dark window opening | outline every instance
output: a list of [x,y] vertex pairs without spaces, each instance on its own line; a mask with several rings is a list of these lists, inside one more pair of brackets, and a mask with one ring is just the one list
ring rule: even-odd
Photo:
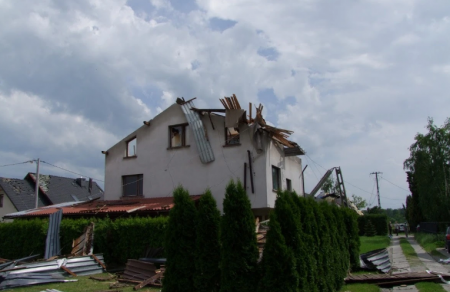
[[122,176],[122,178],[123,196],[142,196],[143,194],[143,177],[142,173],[137,175],[134,175]]
[[188,124],[181,124],[183,125],[178,125],[170,126],[169,129],[169,148],[174,148],[187,146],[188,139],[187,135],[188,131]]
[[230,128],[225,128],[225,145],[239,145],[240,143],[240,137],[239,128],[238,128],[228,127]]
[[281,185],[280,181],[281,173],[280,168],[273,166],[272,167],[272,174],[273,190],[277,190],[276,191],[281,189]]
[[132,157],[136,156],[136,154],[137,138],[135,137],[128,141],[127,142],[126,157]]
[[4,195],[0,194],[0,208],[4,207],[3,206],[3,196]]
[[290,179],[286,179],[286,188],[288,191],[292,191],[292,184]]

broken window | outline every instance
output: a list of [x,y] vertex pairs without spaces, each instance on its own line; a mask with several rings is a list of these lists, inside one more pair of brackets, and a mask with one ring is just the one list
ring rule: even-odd
[[276,191],[281,189],[281,183],[280,179],[281,177],[281,173],[280,168],[273,166],[272,167],[272,176],[273,190],[275,190]]
[[123,197],[124,196],[143,196],[143,176],[142,174],[138,174],[136,175],[132,175],[122,176]]
[[292,191],[292,184],[290,179],[286,179],[286,188],[288,191]]
[[132,157],[136,156],[136,154],[137,138],[135,137],[130,140],[127,141],[126,157]]
[[225,138],[225,145],[239,145],[240,143],[240,137],[239,128],[230,127],[226,127],[225,130],[226,133]]
[[170,126],[169,129],[169,148],[174,148],[187,146],[188,144],[188,139],[187,135],[188,131],[188,124],[181,124],[183,125],[178,125]]

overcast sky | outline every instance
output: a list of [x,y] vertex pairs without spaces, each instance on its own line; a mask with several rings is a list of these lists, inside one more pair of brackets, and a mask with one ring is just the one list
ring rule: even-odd
[[[381,205],[385,208],[400,208],[409,192],[402,164],[409,155],[408,147],[413,143],[416,132],[424,132],[428,116],[441,126],[450,114],[450,6],[447,1],[382,0],[376,1],[340,0],[302,0],[298,1],[244,0],[215,1],[209,0],[133,0],[125,1],[89,0],[66,1],[0,0],[0,166],[39,158],[51,164],[99,180],[104,180],[104,157],[101,153],[175,101],[176,97],[197,98],[196,106],[222,108],[219,98],[236,94],[242,104],[260,103],[264,105],[263,116],[274,125],[295,131],[292,138],[306,150],[308,156],[302,156],[303,164],[308,166],[305,175],[306,191],[310,191],[329,167],[341,166],[348,195],[355,194],[364,198],[373,206],[377,205],[375,181],[370,172],[383,172],[380,182]],[[0,177],[20,178],[36,170],[36,165],[28,163],[0,168]],[[42,163],[41,173],[74,177],[78,175]]]

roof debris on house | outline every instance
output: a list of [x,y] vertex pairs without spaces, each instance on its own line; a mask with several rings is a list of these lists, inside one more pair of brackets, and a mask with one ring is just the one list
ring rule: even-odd
[[[138,198],[134,197],[118,200],[93,200],[85,202],[76,202],[61,204],[58,206],[49,206],[22,212],[11,213],[4,216],[5,219],[12,219],[22,217],[45,217],[56,212],[61,209],[65,217],[83,217],[90,216],[103,217],[108,216],[112,218],[120,216],[128,216],[136,214],[149,215],[168,214],[170,210],[174,206],[173,197]],[[192,195],[191,198],[195,203],[200,199],[201,195]]]
[[266,132],[272,139],[274,141],[281,146],[285,156],[305,155],[305,151],[296,143],[288,139],[293,132],[294,131],[275,127],[268,125],[262,115],[263,105],[259,104],[259,106],[255,108],[255,116],[252,115],[252,111],[253,107],[252,103],[249,103],[249,107],[248,114],[241,106],[235,94],[231,96],[219,99],[225,109],[199,109],[192,106],[191,110],[202,113],[205,113],[209,115],[214,112],[221,113],[225,113],[225,121],[226,127],[236,127],[240,124],[246,124],[251,127],[255,142],[256,149],[262,148],[258,144],[259,135],[256,133]]

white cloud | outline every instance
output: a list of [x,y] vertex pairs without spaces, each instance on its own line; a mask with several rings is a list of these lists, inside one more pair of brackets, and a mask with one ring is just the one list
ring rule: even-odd
[[[342,164],[345,177],[367,190],[372,188],[373,182],[365,173],[376,170],[382,171],[406,189],[401,163],[415,133],[422,130],[429,115],[442,122],[450,107],[448,75],[450,40],[449,6],[443,2],[428,3],[417,1],[290,1],[281,3],[272,1],[223,1],[201,0],[184,10],[169,1],[151,0],[138,9],[127,1],[10,1],[0,1],[0,98],[11,122],[1,119],[0,135],[14,135],[17,144],[6,143],[1,146],[0,153],[26,153],[34,157],[46,149],[73,167],[82,169],[84,165],[69,156],[70,151],[92,158],[165,108],[178,97],[198,97],[196,104],[201,107],[220,105],[218,98],[235,93],[243,104],[258,101],[258,91],[272,88],[277,100],[266,102],[265,115],[278,125],[295,131],[294,137],[317,163],[327,167]],[[211,17],[237,22],[225,30],[211,29],[210,22]],[[101,157],[89,167],[101,173],[103,162]],[[307,173],[311,185],[322,170],[312,168],[317,174]],[[37,106],[19,106],[19,98]],[[29,121],[31,117],[39,131],[33,131]],[[264,48],[270,56],[258,55]],[[399,207],[399,202],[392,201],[392,206]],[[77,134],[80,127],[88,130]],[[50,144],[45,147],[46,138]]]

